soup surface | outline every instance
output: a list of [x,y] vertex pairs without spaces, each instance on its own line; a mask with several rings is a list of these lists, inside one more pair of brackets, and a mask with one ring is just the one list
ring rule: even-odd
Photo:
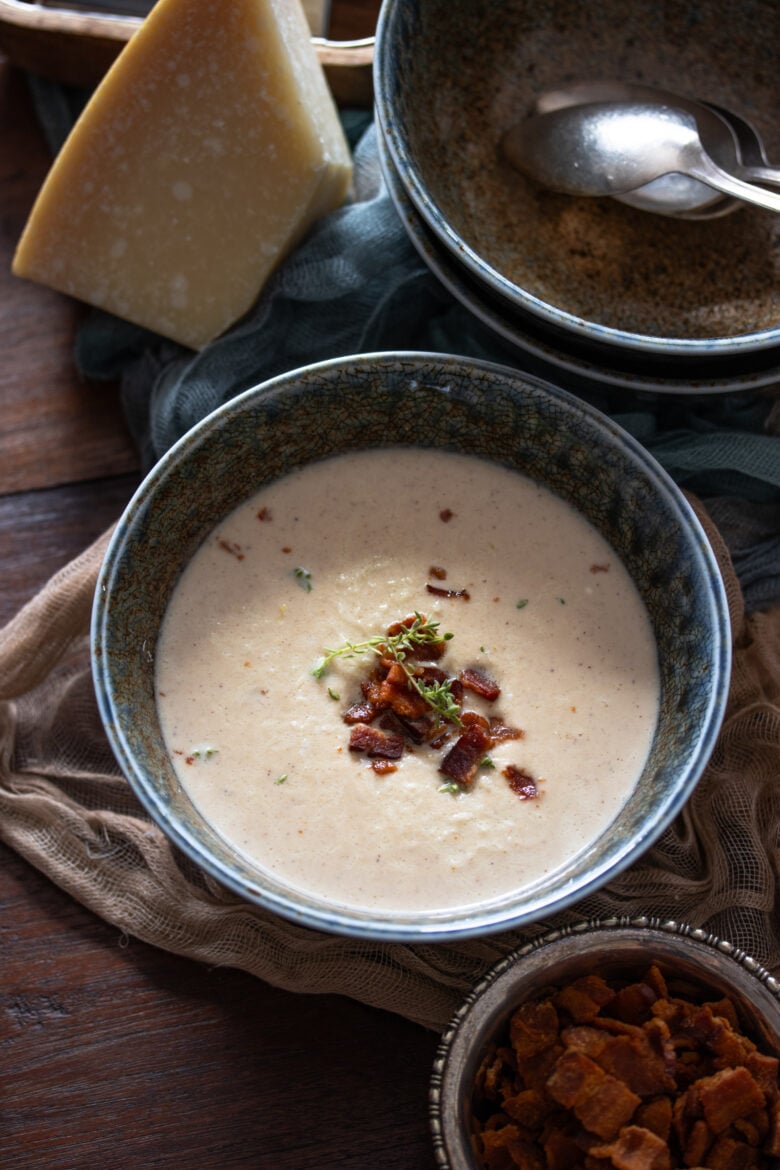
[[[612,821],[634,786],[646,760],[657,719],[659,684],[655,645],[647,613],[630,577],[611,547],[570,506],[527,478],[484,460],[438,451],[396,449],[352,453],[308,466],[266,487],[219,524],[191,561],[174,591],[161,631],[157,657],[158,704],[166,742],[181,782],[208,822],[237,849],[284,881],[345,907],[416,912],[484,902],[535,884],[593,843]],[[378,660],[373,652],[335,655],[320,678],[313,673],[325,651],[383,636],[392,622],[420,613],[451,635],[441,665],[451,676],[470,668],[495,679],[501,694],[491,701],[466,691],[466,703],[523,733],[494,745],[474,781],[462,789],[438,769],[459,733],[454,727],[445,749],[413,745],[378,773],[366,753],[350,750],[350,727],[343,719]],[[510,764],[532,779],[537,794],[518,796],[503,773]]]

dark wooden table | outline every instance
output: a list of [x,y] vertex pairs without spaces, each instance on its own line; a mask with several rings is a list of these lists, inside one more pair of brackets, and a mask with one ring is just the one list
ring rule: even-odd
[[[130,1170],[167,1167],[183,1170],[354,1168],[358,1170],[429,1170],[434,1165],[427,1125],[427,1087],[438,1037],[402,1019],[336,996],[302,996],[275,989],[239,971],[209,969],[124,936],[75,902],[10,850],[0,845],[0,1165],[3,1170]],[[50,160],[32,109],[24,76],[0,56],[0,625],[58,569],[76,555],[118,516],[138,480],[138,458],[125,428],[115,387],[80,382],[73,365],[72,345],[81,309],[66,298],[10,276],[12,252]],[[377,5],[371,0],[334,1],[333,36],[364,36]]]

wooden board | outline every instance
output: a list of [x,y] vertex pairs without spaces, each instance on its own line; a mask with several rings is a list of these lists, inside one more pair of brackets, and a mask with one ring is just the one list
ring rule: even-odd
[[[42,7],[23,0],[0,0],[0,49],[12,63],[37,75],[70,85],[92,87],[100,80],[126,43],[142,23],[139,17],[75,11],[56,7]],[[340,42],[318,37],[312,38],[335,98],[341,104],[367,108],[372,104],[372,84],[373,36],[357,40]]]

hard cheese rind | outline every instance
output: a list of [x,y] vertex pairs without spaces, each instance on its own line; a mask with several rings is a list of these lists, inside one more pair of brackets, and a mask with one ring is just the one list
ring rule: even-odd
[[160,0],[94,94],[54,164],[36,202],[14,258],[12,270],[198,350],[221,333],[250,309],[271,272],[316,220],[345,201],[352,175],[349,151],[299,0]]

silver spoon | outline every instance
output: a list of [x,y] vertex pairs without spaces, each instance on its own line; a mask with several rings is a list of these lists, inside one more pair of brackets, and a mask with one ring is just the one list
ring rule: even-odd
[[[570,106],[605,101],[652,102],[685,110],[694,116],[705,149],[719,166],[740,178],[780,185],[780,170],[769,167],[762,140],[755,129],[749,122],[732,111],[708,102],[698,102],[658,87],[610,81],[592,81],[576,83],[543,93],[535,102],[534,113],[545,113]],[[699,180],[680,175],[668,175],[653,181],[639,191],[618,197],[621,201],[650,210],[657,210],[690,218],[708,218],[734,210],[739,204],[733,198],[715,194]]]
[[605,101],[554,109],[546,113],[533,115],[507,132],[502,143],[506,156],[517,168],[552,189],[576,195],[613,196],[623,195],[667,174],[683,174],[699,180],[718,191],[780,213],[780,196],[732,175],[716,164],[702,145],[695,118],[686,110],[649,103],[620,103]]
[[[645,210],[677,218],[698,220],[722,217],[744,205],[740,200],[719,193],[696,179],[679,173],[659,177],[633,192],[615,196],[618,201]],[[695,114],[701,111],[700,105],[656,87],[609,81],[591,81],[571,84],[555,90],[546,91],[537,98],[532,112],[542,114],[557,109],[599,101],[647,101],[667,105],[674,96],[674,104]],[[715,144],[702,137],[714,160],[727,168],[735,153],[741,154],[736,132],[728,128],[725,153],[719,132]]]

